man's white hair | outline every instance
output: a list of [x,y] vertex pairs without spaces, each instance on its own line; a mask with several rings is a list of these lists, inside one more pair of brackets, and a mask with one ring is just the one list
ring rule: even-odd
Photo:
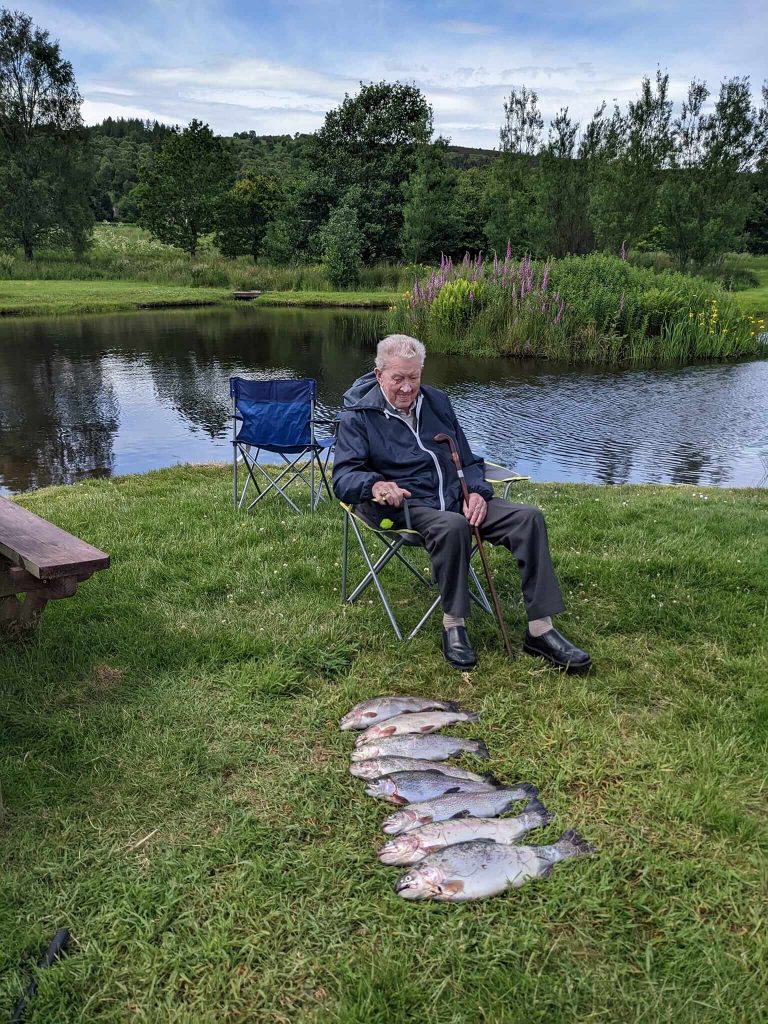
[[380,370],[385,369],[389,360],[395,358],[418,359],[422,368],[426,357],[426,347],[415,338],[402,334],[394,334],[386,337],[379,342],[377,347],[376,368]]

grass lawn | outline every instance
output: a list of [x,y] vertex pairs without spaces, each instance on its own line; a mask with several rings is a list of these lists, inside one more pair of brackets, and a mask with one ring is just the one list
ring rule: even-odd
[[[229,475],[219,467],[180,467],[147,475],[47,489],[24,497],[21,503],[112,553],[113,567],[83,584],[75,598],[49,604],[37,637],[26,646],[0,646],[0,769],[6,813],[0,829],[0,1013],[8,1014],[23,974],[60,925],[73,929],[73,952],[41,977],[29,1022],[268,1022],[554,1024],[561,1022],[756,1022],[765,1018],[768,965],[765,930],[767,658],[766,491],[523,484],[514,497],[545,508],[557,567],[570,609],[560,625],[593,653],[597,669],[588,679],[564,677],[524,656],[506,662],[490,618],[472,621],[481,666],[466,678],[446,666],[437,651],[437,623],[410,645],[393,641],[377,599],[344,610],[339,603],[340,516],[329,502],[313,519],[274,502],[244,516],[229,508]],[[502,897],[466,906],[408,905],[392,891],[400,870],[381,867],[375,858],[387,805],[372,801],[346,770],[352,739],[336,722],[356,700],[402,691],[457,698],[482,712],[482,723],[460,731],[486,738],[493,756],[485,765],[506,780],[533,780],[558,820],[532,839],[549,840],[571,825],[601,849],[596,857],[560,865],[551,876]],[[514,637],[523,631],[515,571],[500,551],[491,555]],[[425,599],[395,572],[398,608],[413,623]]]
[[[66,280],[0,280],[0,316],[49,316],[112,312],[150,308],[214,305],[233,302],[231,288],[170,285],[123,280]],[[398,292],[333,292],[289,291],[264,293],[255,303],[272,306],[290,306],[387,308],[397,300]]]
[[748,268],[756,275],[760,282],[759,287],[733,293],[733,297],[737,304],[747,314],[768,317],[768,256],[751,256],[747,264]]
[[47,316],[96,313],[159,307],[175,307],[217,304],[232,298],[230,289],[168,285],[122,280],[107,281],[99,280],[6,280],[0,281],[0,316]]
[[392,291],[289,291],[283,292],[269,291],[254,301],[259,305],[278,306],[339,307],[386,308],[395,304],[400,297],[400,293]]

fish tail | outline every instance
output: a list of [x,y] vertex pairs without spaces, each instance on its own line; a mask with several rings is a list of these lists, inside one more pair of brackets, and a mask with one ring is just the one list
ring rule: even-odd
[[551,823],[556,817],[555,813],[550,811],[535,797],[526,806],[523,813],[535,816],[538,826],[542,827]]
[[459,702],[455,701],[445,701],[445,710],[454,713],[465,710],[461,706]]
[[539,796],[539,789],[531,783],[523,783],[515,787],[525,793],[525,796],[533,800]]
[[568,829],[561,836],[554,845],[564,857],[572,857],[588,855],[596,853],[597,849],[589,844],[585,839],[572,829]]
[[480,713],[461,707],[458,710],[466,716],[466,720],[472,723],[476,723],[480,721]]
[[491,773],[481,773],[480,777],[486,782],[499,788],[504,788],[504,783],[499,780],[498,777]]
[[486,760],[490,758],[490,754],[486,742],[481,739],[474,739],[470,741],[477,746],[474,752],[477,757],[482,760]]

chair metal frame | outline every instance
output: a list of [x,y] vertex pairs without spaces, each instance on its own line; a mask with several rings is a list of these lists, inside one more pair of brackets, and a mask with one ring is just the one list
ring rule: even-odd
[[[360,597],[372,582],[375,586],[397,639],[403,641],[403,635],[379,577],[386,565],[394,558],[398,559],[422,585],[429,589],[435,586],[433,579],[428,577],[408,560],[402,549],[406,547],[416,547],[426,551],[420,534],[411,528],[407,502],[403,502],[406,518],[406,528],[397,530],[382,530],[369,523],[355,511],[351,505],[340,502],[344,514],[342,548],[342,578],[341,593],[342,603],[351,605]],[[347,592],[349,540],[350,524],[355,535],[368,572],[351,592]],[[478,549],[474,543],[470,555],[469,577],[470,583],[470,599],[485,612],[493,615],[493,610],[471,562]],[[380,540],[385,550],[374,562],[364,540],[361,526]],[[427,622],[438,607],[442,598],[438,595],[418,622],[405,639],[412,640]]]
[[[408,560],[403,551],[407,546],[426,550],[421,535],[411,526],[408,502],[404,500],[403,507],[406,524],[405,529],[387,530],[374,526],[357,513],[351,505],[340,501],[343,512],[341,603],[351,605],[360,597],[372,582],[375,586],[395,635],[402,642],[404,637],[379,577],[381,572],[393,558],[399,560],[421,584],[428,588],[435,586],[434,579],[428,578]],[[348,593],[349,530],[351,525],[367,568],[367,573],[352,591]],[[485,462],[485,479],[489,484],[504,484],[503,499],[507,499],[511,485],[516,482],[531,479],[517,474],[507,468]],[[482,610],[493,616],[493,610],[472,563],[478,548],[473,541],[469,567],[470,600]],[[405,639],[410,640],[415,637],[440,605],[441,599],[439,594]],[[384,545],[384,550],[374,562],[365,542],[364,530],[370,531]]]
[[[237,397],[232,388],[232,381],[240,378],[230,378],[232,405],[233,484],[232,500],[235,508],[241,510],[245,504],[248,487],[252,483],[257,496],[247,504],[246,510],[250,510],[269,493],[274,490],[298,513],[302,510],[285,491],[296,479],[300,479],[308,486],[310,493],[310,510],[314,512],[326,493],[330,500],[332,494],[328,479],[329,463],[336,438],[316,438],[315,426],[333,426],[333,421],[315,419],[316,403],[313,397],[310,401],[308,422],[311,440],[299,451],[293,451],[287,454],[275,445],[256,445],[241,443],[238,439],[238,423],[244,421],[237,409]],[[285,464],[275,476],[271,475],[259,460],[259,455],[263,450],[280,456]],[[246,471],[246,479],[240,491],[238,481],[238,465],[242,461]],[[321,478],[316,484],[316,467]]]

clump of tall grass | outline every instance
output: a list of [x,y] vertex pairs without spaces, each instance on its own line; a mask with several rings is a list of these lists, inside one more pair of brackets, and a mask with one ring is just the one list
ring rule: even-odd
[[604,363],[674,361],[707,358],[730,358],[755,353],[759,348],[760,322],[740,312],[727,292],[707,281],[675,273],[633,266],[624,259],[601,254],[536,262],[528,259],[513,261],[509,247],[504,260],[483,261],[482,255],[455,266],[448,257],[424,279],[416,280],[391,314],[391,328],[413,332],[436,348],[454,352],[494,353]]
[[[89,248],[81,258],[75,258],[69,251],[53,248],[41,248],[33,261],[27,261],[18,253],[0,253],[0,278],[16,280],[130,280],[150,283],[202,287],[229,287],[238,290],[285,291],[337,291],[322,263],[281,266],[254,263],[249,257],[225,258],[215,249],[210,238],[204,239],[194,260],[179,249],[153,239],[135,225],[96,225]],[[409,285],[415,273],[422,274],[426,268],[421,266],[383,263],[362,269],[356,288],[362,291],[401,291]]]

